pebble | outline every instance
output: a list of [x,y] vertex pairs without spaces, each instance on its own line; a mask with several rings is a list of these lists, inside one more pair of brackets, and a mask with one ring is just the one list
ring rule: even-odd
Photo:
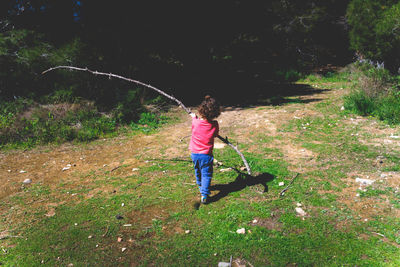
[[122,237],[118,237],[117,240],[117,242],[120,242],[118,243],[122,242],[123,238],[122,240]]
[[127,250],[127,248],[122,248],[121,251],[123,252]]
[[20,170],[20,173],[26,173],[26,171],[22,170]]
[[138,168],[134,168],[133,167],[132,172],[138,171],[140,169]]
[[241,228],[237,230],[236,233],[241,234],[245,234],[246,231],[245,228]]
[[186,234],[188,234],[192,232],[190,230],[186,230],[185,233]]
[[255,219],[251,222],[254,224],[255,224],[259,221],[256,219]]
[[296,203],[297,208],[298,207],[301,207],[303,205],[300,203]]
[[125,205],[126,204],[122,203],[121,206],[124,207]]
[[89,235],[88,238],[89,239],[93,238],[93,236],[91,235]]
[[368,179],[356,178],[356,179],[355,181],[361,184],[362,185],[370,185],[376,181]]
[[30,179],[25,179],[23,182],[23,184],[28,184],[32,183],[32,180]]
[[68,170],[72,167],[69,166],[65,167],[61,170],[64,171]]
[[279,186],[283,186],[284,184],[284,182],[279,182]]
[[295,210],[297,214],[304,217],[305,215],[306,217],[306,212],[301,208],[300,207],[296,207]]

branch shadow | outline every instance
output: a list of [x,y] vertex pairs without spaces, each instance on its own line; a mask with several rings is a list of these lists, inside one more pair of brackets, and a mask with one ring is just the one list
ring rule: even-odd
[[207,199],[207,204],[209,204],[218,201],[223,198],[229,195],[230,193],[240,191],[249,186],[252,186],[260,184],[264,186],[264,193],[268,191],[268,187],[267,183],[275,179],[275,176],[269,173],[262,173],[256,176],[253,176],[239,172],[238,175],[234,181],[227,184],[221,184],[211,185],[210,188],[211,191],[219,191],[217,194],[212,196]]

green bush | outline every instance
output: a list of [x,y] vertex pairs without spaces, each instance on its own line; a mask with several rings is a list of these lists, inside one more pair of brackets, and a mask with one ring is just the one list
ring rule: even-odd
[[400,18],[400,3],[396,0],[351,0],[347,9],[347,19],[350,26],[350,30],[349,35],[351,48],[366,58],[374,61],[385,62],[386,67],[393,71],[397,71],[397,69],[400,65],[400,28],[398,27]]
[[372,114],[375,108],[375,104],[373,98],[369,97],[364,91],[360,90],[354,90],[354,91],[349,94],[349,95],[345,97],[344,106],[346,110],[349,110],[354,112],[360,115],[368,115]]
[[374,116],[390,124],[400,124],[400,84],[397,77],[391,76],[387,70],[380,68],[376,68],[368,64],[353,64],[352,71],[353,90],[344,98],[344,107],[348,110],[364,116],[369,115]]

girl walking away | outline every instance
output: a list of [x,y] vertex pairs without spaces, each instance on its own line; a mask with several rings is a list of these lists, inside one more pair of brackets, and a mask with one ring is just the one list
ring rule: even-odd
[[221,114],[220,106],[215,99],[207,95],[198,108],[199,117],[193,113],[189,114],[192,116],[192,133],[189,148],[191,152],[191,157],[194,164],[195,175],[196,177],[196,182],[199,187],[201,195],[201,203],[206,204],[210,192],[209,188],[213,174],[213,155],[214,139],[219,135],[219,127],[218,123],[215,119]]

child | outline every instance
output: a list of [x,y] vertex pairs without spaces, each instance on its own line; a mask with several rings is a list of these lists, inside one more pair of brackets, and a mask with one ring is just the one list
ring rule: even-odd
[[213,156],[214,138],[218,136],[219,132],[219,127],[218,122],[214,119],[218,117],[221,113],[219,105],[214,98],[207,96],[198,108],[199,118],[193,113],[189,114],[192,116],[192,134],[189,148],[191,152],[191,157],[194,164],[195,175],[196,177],[196,182],[199,187],[201,195],[201,203],[206,204],[207,202],[207,198],[210,193],[209,188],[213,173]]

